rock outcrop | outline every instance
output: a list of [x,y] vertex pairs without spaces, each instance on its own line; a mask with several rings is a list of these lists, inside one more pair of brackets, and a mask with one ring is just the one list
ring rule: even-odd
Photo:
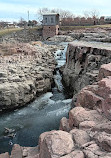
[[40,157],[43,158],[58,158],[68,154],[72,152],[74,148],[74,145],[71,134],[68,133],[63,131],[50,131],[52,132],[48,132],[41,134],[39,143],[40,147]]
[[50,46],[50,51],[45,45],[39,46],[40,45],[33,46],[29,44],[23,44],[18,43],[14,44],[14,46],[11,44],[7,47],[8,44],[2,44],[0,47],[3,52],[3,54],[1,51],[0,62],[0,111],[4,110],[17,108],[25,105],[31,101],[37,96],[51,89],[51,85],[53,82],[53,72],[55,68],[56,63],[55,62],[53,53],[51,52],[51,48]]
[[107,118],[111,120],[111,76],[109,76],[111,73],[111,64],[109,64],[105,65],[107,64],[101,66],[99,74],[99,78],[104,77],[104,76],[108,78],[104,78],[96,83],[95,83],[92,85],[90,85],[82,89],[78,95],[77,100],[76,106],[77,104],[77,106],[81,106],[91,109],[100,109],[104,114]]
[[66,35],[56,35],[56,36],[49,38],[48,41],[59,42],[70,42],[74,41],[74,38],[70,36]]
[[103,43],[103,44],[92,43],[88,42],[77,41],[69,43],[68,48],[66,54],[66,63],[65,67],[63,71],[63,79],[66,87],[67,86],[69,88],[69,92],[73,94],[75,94],[79,92],[79,90],[80,90],[87,85],[89,85],[95,82],[99,78],[97,78],[99,71],[98,71],[101,65],[104,64],[110,63],[111,59],[111,48],[110,46]]
[[7,151],[6,153],[0,154],[0,158],[10,158],[9,153]]
[[107,28],[103,27],[105,28],[101,28],[97,27],[99,28],[92,28],[94,29],[91,28],[85,29],[83,33],[83,38],[82,36],[81,40],[88,41],[104,42],[109,42],[110,44],[111,40],[111,29],[109,28]]
[[89,41],[100,42],[110,43],[111,41],[111,28],[109,27],[110,28],[103,26],[105,27],[99,27],[101,26],[97,27],[97,26],[94,28],[82,28],[82,26],[80,30],[80,27],[78,30],[76,27],[75,31],[73,27],[72,31],[70,27],[69,28],[70,30],[61,31],[60,34],[63,35],[68,35],[72,37],[76,40],[88,41],[89,43]]

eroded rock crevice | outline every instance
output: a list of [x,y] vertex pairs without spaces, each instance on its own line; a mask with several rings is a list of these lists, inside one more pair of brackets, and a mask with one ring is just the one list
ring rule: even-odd
[[89,85],[93,83],[98,80],[97,76],[98,76],[100,66],[103,64],[106,64],[111,62],[111,48],[107,47],[107,44],[106,46],[102,46],[102,44],[93,43],[85,42],[71,42],[70,44],[69,42],[68,48],[66,54],[66,63],[65,67],[63,71],[63,79],[66,87],[72,90],[70,92],[74,94],[78,93],[79,91],[87,85]]

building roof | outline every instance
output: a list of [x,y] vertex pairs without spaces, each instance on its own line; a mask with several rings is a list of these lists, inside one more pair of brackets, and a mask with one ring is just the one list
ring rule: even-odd
[[49,16],[48,15],[50,16],[51,15],[60,15],[57,13],[47,13],[43,14],[43,16],[45,15]]

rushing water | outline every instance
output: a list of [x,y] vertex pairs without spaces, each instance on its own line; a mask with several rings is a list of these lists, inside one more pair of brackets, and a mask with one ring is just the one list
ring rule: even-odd
[[[38,142],[39,135],[44,132],[59,128],[59,124],[60,120],[63,116],[68,116],[68,112],[70,108],[70,105],[71,99],[66,99],[65,95],[64,94],[64,88],[61,82],[62,77],[61,76],[58,69],[61,66],[65,63],[65,57],[66,47],[64,51],[57,50],[59,51],[55,52],[55,57],[58,63],[56,73],[54,77],[56,87],[52,88],[52,92],[48,92],[45,94],[39,97],[32,103],[28,105],[28,106],[10,113],[3,114],[0,118],[0,153],[6,152],[6,151],[10,152],[13,145],[14,143],[19,144],[22,146],[36,146]],[[3,132],[5,127],[16,130],[15,131],[14,133],[9,136]]]

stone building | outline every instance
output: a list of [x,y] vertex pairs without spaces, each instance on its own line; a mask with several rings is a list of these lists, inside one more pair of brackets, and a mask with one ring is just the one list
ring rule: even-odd
[[43,17],[43,38],[46,39],[47,39],[54,36],[54,35],[58,35],[59,29],[59,14],[55,13],[50,13],[48,14],[44,14]]

